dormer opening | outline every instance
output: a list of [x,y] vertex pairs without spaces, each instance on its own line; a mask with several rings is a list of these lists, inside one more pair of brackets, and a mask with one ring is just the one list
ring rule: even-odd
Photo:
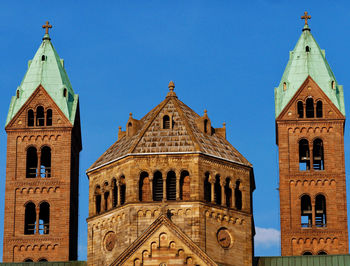
[[68,89],[64,88],[63,93],[63,97],[67,97],[67,90]]
[[335,86],[335,81],[332,81],[331,84],[332,89],[333,89],[337,88]]
[[283,84],[283,90],[286,91],[287,87],[287,85],[285,81]]
[[207,129],[208,125],[208,121],[206,118],[204,121],[204,132],[207,133],[208,131],[208,127]]
[[42,55],[41,60],[41,61],[45,61],[46,60],[46,56],[44,55]]
[[20,95],[19,90],[17,90],[16,93],[17,100],[18,99]]
[[163,129],[170,129],[170,117],[168,115],[164,115],[163,118]]
[[305,49],[306,52],[310,52],[310,47],[308,46],[306,46]]

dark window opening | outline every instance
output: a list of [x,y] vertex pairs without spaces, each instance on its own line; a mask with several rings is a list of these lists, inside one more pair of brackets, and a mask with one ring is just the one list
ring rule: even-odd
[[302,101],[298,101],[297,106],[298,118],[303,118],[304,116],[304,106]]
[[153,200],[156,201],[162,201],[163,197],[163,181],[161,172],[158,171],[154,173],[153,184]]
[[180,181],[180,200],[190,200],[190,181],[189,172],[185,170],[181,172]]
[[311,227],[312,225],[312,211],[311,200],[310,196],[306,195],[303,195],[301,198],[301,227]]
[[108,205],[109,195],[109,191],[105,191],[107,192],[104,192],[104,210],[107,211],[109,206]]
[[28,235],[35,234],[36,228],[36,207],[34,203],[30,202],[25,205],[25,223],[24,234]]
[[175,172],[171,171],[169,171],[167,175],[166,184],[166,196],[167,200],[176,200],[176,176]]
[[52,126],[52,111],[53,110],[49,109],[47,111],[46,121],[46,125],[48,126]]
[[19,98],[20,94],[19,90],[17,90],[16,93],[16,97]]
[[101,212],[101,191],[100,186],[97,186],[95,190],[95,204],[96,214],[100,214]]
[[313,118],[314,116],[314,103],[313,98],[308,98],[306,101],[306,117],[309,118]]
[[50,207],[49,203],[45,202],[44,202],[40,204],[39,221],[39,234],[49,234],[50,213]]
[[323,106],[322,101],[318,101],[316,104],[316,117],[318,118],[322,118],[323,116],[323,111],[322,104]]
[[40,168],[40,177],[44,178],[48,178],[51,177],[51,149],[47,146],[46,146],[41,149]]
[[303,171],[308,170],[310,170],[310,154],[308,141],[305,139],[303,139],[299,141],[299,170]]
[[220,205],[221,203],[221,188],[220,179],[220,175],[216,175],[214,189],[214,199],[216,204]]
[[150,201],[151,199],[150,183],[149,176],[147,172],[143,172],[140,174],[139,187],[139,201]]
[[324,251],[319,251],[317,255],[326,255],[328,254]]
[[116,207],[117,206],[118,198],[118,190],[117,183],[116,179],[114,179],[112,180],[112,184],[113,200],[113,207]]
[[335,81],[332,81],[331,84],[332,89],[335,89],[336,88],[335,83]]
[[33,262],[33,260],[31,259],[25,259],[24,262]]
[[283,90],[286,91],[287,87],[287,85],[285,81],[283,84]]
[[313,169],[316,170],[324,170],[324,158],[323,143],[321,139],[315,139],[313,143]]
[[44,108],[42,106],[38,106],[36,112],[36,126],[44,126],[45,119],[44,116]]
[[34,147],[30,147],[27,149],[26,168],[26,177],[29,178],[35,178],[37,175],[38,160],[37,153],[37,149]]
[[44,55],[42,55],[41,60],[44,61],[46,60],[46,56]]
[[206,118],[204,121],[204,132],[207,133],[208,131],[208,127],[207,129],[208,125],[208,121]]
[[48,260],[44,258],[42,258],[37,261],[39,262],[47,262]]
[[34,111],[32,110],[28,110],[28,119],[27,121],[29,127],[34,126]]
[[163,129],[170,129],[170,117],[168,115],[164,115],[163,118]]
[[211,183],[209,181],[210,174],[208,173],[205,174],[204,187],[204,200],[207,202],[211,202]]
[[315,209],[315,225],[318,227],[326,227],[326,199],[324,195],[318,195],[316,196]]
[[310,52],[310,47],[308,46],[306,46],[305,49],[306,52]]
[[304,255],[313,255],[311,252],[307,251],[302,254]]
[[235,194],[235,207],[237,210],[241,210],[242,208],[242,191],[240,189],[240,181],[238,181],[240,180],[236,181]]
[[230,178],[226,178],[226,181],[224,189],[225,193],[226,203],[226,205],[228,208],[232,207],[232,191],[230,185]]
[[67,90],[68,89],[64,88],[63,93],[63,97],[67,97]]
[[123,175],[120,179],[120,205],[121,205],[125,204],[126,200],[126,189],[125,178]]

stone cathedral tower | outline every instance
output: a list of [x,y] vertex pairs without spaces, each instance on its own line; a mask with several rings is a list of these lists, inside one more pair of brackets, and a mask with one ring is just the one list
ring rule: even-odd
[[293,51],[291,51],[288,63],[279,85],[275,90],[276,126],[276,134],[279,156],[281,236],[282,256],[297,255],[340,254],[348,254],[348,237],[344,151],[344,136],[345,114],[343,92],[343,87],[339,85],[325,57],[325,51],[321,50],[311,33],[307,21],[311,17],[304,13],[305,24],[300,37]]
[[213,128],[206,111],[202,117],[178,99],[174,91],[174,83],[170,82],[169,91],[165,99],[140,120],[135,119],[131,113],[124,132],[119,128],[118,140],[86,171],[90,181],[88,231],[88,265],[252,265],[254,226],[252,210],[252,193],[255,187],[252,165],[226,140],[225,124],[222,128]]
[[64,62],[59,57],[50,40],[48,29],[52,27],[47,22],[44,26],[46,33],[40,46],[33,59],[29,61],[26,74],[11,101],[5,127],[7,134],[7,155],[3,257],[4,262],[43,261],[65,261],[77,259],[79,154],[82,149],[78,97],[74,92],[64,68]]

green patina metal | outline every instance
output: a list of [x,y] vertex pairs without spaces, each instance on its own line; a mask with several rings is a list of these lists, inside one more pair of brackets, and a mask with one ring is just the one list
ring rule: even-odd
[[339,110],[345,115],[344,99],[343,92],[343,86],[338,84],[332,71],[325,57],[325,51],[321,50],[311,33],[307,25],[305,25],[302,33],[293,51],[291,51],[289,60],[279,85],[275,90],[275,113],[277,118],[279,115],[295,94],[305,80],[309,75],[313,79]]
[[[33,59],[28,62],[28,69],[20,85],[17,89],[16,96],[12,97],[5,126],[8,124],[36,89],[41,84],[60,109],[70,121],[73,125],[74,123],[78,100],[78,95],[74,93],[73,89],[70,82],[67,74],[64,68],[64,61],[58,55],[51,42],[48,34],[45,35],[41,44]],[[67,89],[67,93],[66,98],[64,95],[64,89]]]

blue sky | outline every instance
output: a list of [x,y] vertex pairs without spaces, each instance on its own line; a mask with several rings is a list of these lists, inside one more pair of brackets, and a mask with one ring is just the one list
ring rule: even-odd
[[[178,97],[200,115],[206,109],[214,127],[219,127],[226,122],[228,140],[254,165],[256,188],[254,195],[254,215],[258,233],[255,250],[256,255],[280,255],[279,236],[278,156],[275,140],[274,103],[274,88],[278,85],[289,56],[301,33],[303,22],[300,17],[306,9],[313,16],[310,22],[311,32],[322,49],[326,49],[326,56],[339,84],[344,85],[346,110],[350,100],[348,90],[350,86],[350,3],[346,1],[280,1],[276,0],[258,1],[164,1],[35,1],[0,1],[0,55],[2,67],[0,73],[0,124],[4,125],[10,101],[25,74],[27,63],[34,55],[40,44],[44,31],[41,27],[47,19],[54,26],[50,33],[52,41],[61,58],[65,58],[65,66],[75,92],[79,94],[80,100],[83,148],[80,165],[79,253],[79,259],[86,259],[88,201],[88,180],[84,172],[117,138],[118,126],[125,127],[130,111],[138,120],[165,98],[168,82],[174,80]],[[0,244],[2,246],[6,155],[6,133],[3,129],[0,133]],[[347,177],[349,166],[349,130],[346,124],[345,143]]]

